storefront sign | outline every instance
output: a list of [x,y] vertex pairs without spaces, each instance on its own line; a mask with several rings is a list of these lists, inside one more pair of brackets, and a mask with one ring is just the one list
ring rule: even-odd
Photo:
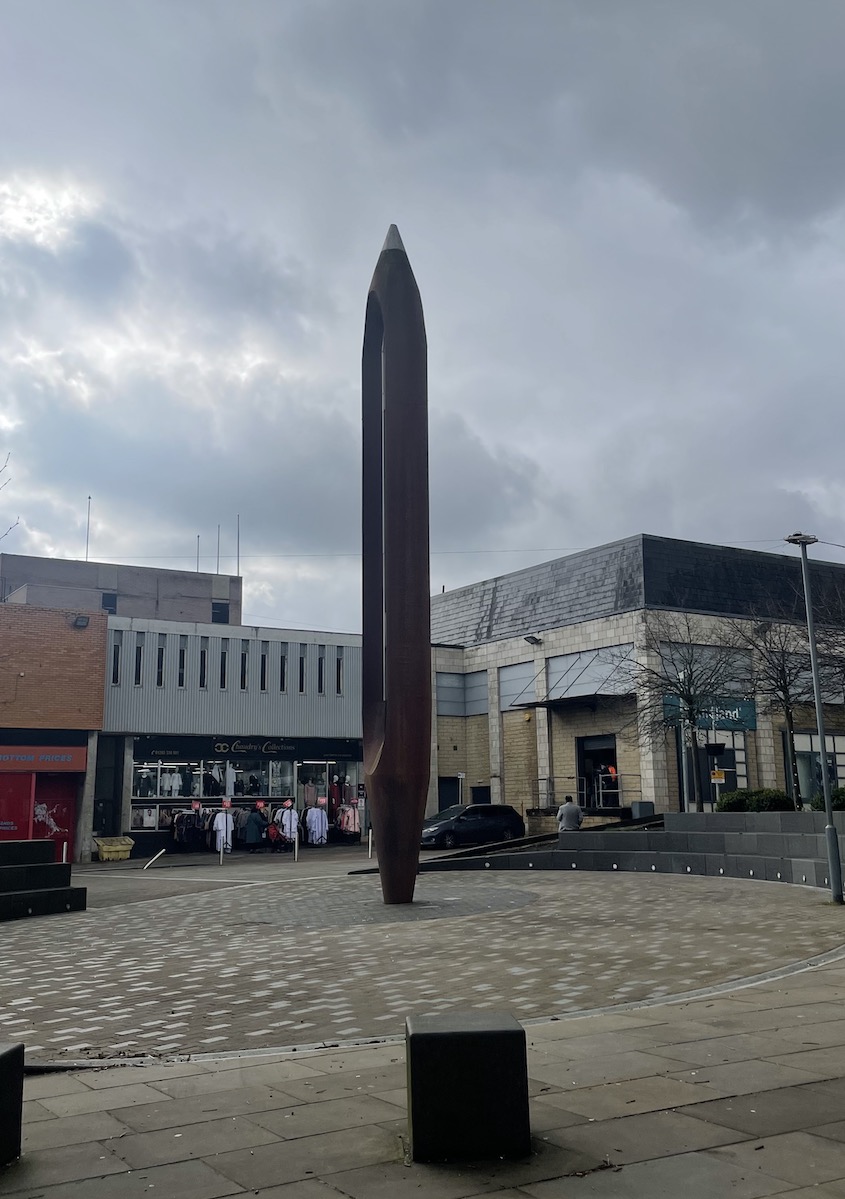
[[712,783],[725,783],[725,770],[721,769],[714,769],[710,771],[710,779]]
[[[725,698],[715,701],[709,709],[698,716],[696,722],[696,728],[709,729],[714,728],[714,715],[716,730],[756,730],[756,706],[754,700]],[[681,699],[676,695],[666,695],[663,700],[664,710],[664,721],[667,725],[676,726],[681,723]]]
[[75,746],[0,746],[0,772],[85,772],[87,763],[87,748]]
[[242,759],[344,761],[360,761],[362,742],[356,739],[230,737],[226,736],[206,737],[192,737],[140,736],[135,739],[134,758],[135,762],[213,761]]
[[259,810],[263,810],[265,806],[264,800],[256,800],[255,806]]
[[232,800],[229,798],[222,798],[222,808],[226,809],[227,808],[231,808],[232,804]]
[[192,800],[191,806],[192,810],[196,811],[200,810],[201,806],[201,801],[197,800]]

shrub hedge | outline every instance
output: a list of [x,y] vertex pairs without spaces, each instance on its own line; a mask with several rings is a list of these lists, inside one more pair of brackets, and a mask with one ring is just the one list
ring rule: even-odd
[[716,811],[737,812],[777,812],[794,810],[793,800],[785,792],[774,789],[761,789],[759,790],[738,790],[722,794],[716,805]]
[[[832,810],[845,810],[845,788],[836,788],[831,792]],[[822,795],[818,795],[813,797],[810,806],[815,810],[824,811],[824,800]]]

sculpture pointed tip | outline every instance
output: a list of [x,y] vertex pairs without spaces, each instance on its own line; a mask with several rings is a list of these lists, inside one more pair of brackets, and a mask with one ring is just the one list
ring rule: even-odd
[[395,224],[390,224],[384,244],[382,248],[382,252],[390,250],[399,250],[405,253],[405,248],[400,235],[398,228]]

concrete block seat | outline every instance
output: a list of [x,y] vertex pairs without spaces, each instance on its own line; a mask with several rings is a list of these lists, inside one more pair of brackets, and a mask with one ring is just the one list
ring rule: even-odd
[[0,1168],[17,1159],[21,1154],[24,1069],[24,1045],[20,1043],[14,1044],[0,1044]]
[[509,1012],[459,1011],[435,1016],[410,1016],[406,1018],[406,1053],[408,1116],[412,1159],[423,1162],[490,1160],[527,1157],[530,1152],[530,1132],[526,1038],[524,1029]]

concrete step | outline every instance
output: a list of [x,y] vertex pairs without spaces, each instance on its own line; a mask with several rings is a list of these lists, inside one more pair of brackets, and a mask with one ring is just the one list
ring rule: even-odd
[[56,888],[0,894],[0,922],[24,918],[28,916],[38,916],[70,911],[80,911],[86,909],[87,893],[85,888],[68,886]]
[[0,841],[0,866],[12,866],[45,863],[54,863],[56,859],[56,844],[51,840],[38,840]]
[[71,869],[70,864],[54,863],[42,863],[33,865],[0,866],[0,894],[15,892],[62,888],[70,885]]

